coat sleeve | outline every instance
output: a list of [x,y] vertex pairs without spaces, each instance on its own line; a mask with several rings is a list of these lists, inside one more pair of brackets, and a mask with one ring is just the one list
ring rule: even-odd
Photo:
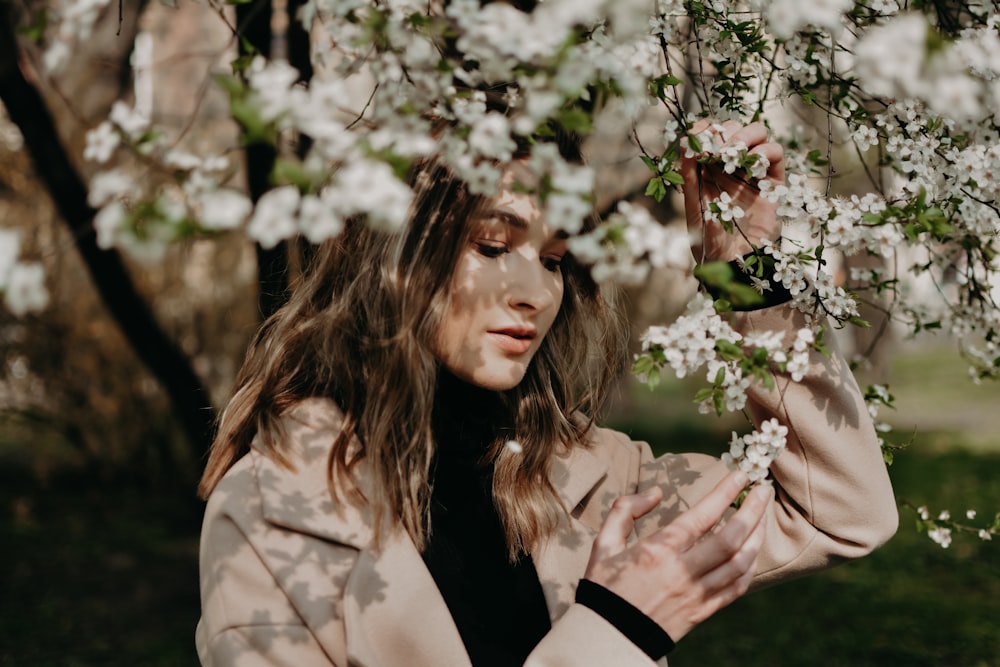
[[573,604],[557,622],[531,653],[525,663],[525,667],[605,667],[612,665],[619,667],[653,667],[667,664],[665,659],[655,662],[644,652],[600,615],[581,604]]
[[209,500],[203,525],[200,552],[202,615],[196,631],[196,645],[202,667],[299,667],[303,666],[334,667],[334,663],[324,651],[276,582],[271,572],[256,552],[245,532],[245,526],[264,526],[259,500],[241,491],[236,480],[250,472],[234,469],[233,474],[225,479]]
[[[755,587],[806,574],[870,552],[888,540],[896,530],[898,518],[894,496],[873,425],[853,375],[831,339],[831,356],[812,351],[808,370],[800,382],[778,373],[772,390],[757,385],[749,392],[748,409],[756,424],[773,417],[788,427],[787,447],[771,465],[775,485],[776,496],[767,516],[767,534],[757,564]],[[661,512],[639,527],[642,534],[667,524],[708,492],[727,471],[720,459],[700,454],[666,455],[654,461],[645,442],[641,444],[640,489],[656,483],[664,489],[665,501]],[[744,333],[752,331],[795,331],[806,324],[801,314],[785,305],[741,314],[735,325]]]

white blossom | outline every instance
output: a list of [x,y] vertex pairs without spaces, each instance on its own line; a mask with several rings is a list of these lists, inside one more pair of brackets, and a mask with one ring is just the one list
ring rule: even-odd
[[3,289],[6,284],[11,271],[15,265],[20,252],[20,243],[21,231],[14,229],[0,228],[0,289]]
[[199,198],[198,203],[200,210],[199,222],[204,228],[214,230],[228,230],[235,229],[241,226],[250,214],[253,207],[252,203],[246,195],[234,189],[224,188],[206,192]]
[[952,541],[952,531],[949,527],[936,526],[928,530],[928,537],[943,548],[948,548]]
[[758,429],[744,436],[739,436],[733,431],[729,450],[722,455],[722,459],[729,469],[739,469],[747,474],[751,483],[759,482],[765,478],[772,462],[786,447],[788,428],[773,418],[762,422]]
[[142,113],[130,108],[124,103],[120,101],[116,101],[112,106],[109,118],[127,137],[133,141],[138,140],[149,128],[149,119]]
[[409,187],[395,176],[391,168],[383,162],[372,160],[357,160],[338,171],[329,196],[331,201],[336,201],[339,212],[345,217],[350,215],[362,213],[366,214],[371,224],[391,231],[401,229],[406,221],[413,195]]
[[320,197],[309,195],[304,196],[301,201],[298,221],[300,230],[309,242],[317,244],[336,236],[343,230],[344,222],[337,212],[334,202],[330,201],[330,197],[325,190]]
[[45,274],[43,266],[37,262],[24,263],[18,262],[8,271],[4,293],[5,306],[16,316],[22,316],[30,312],[39,312],[47,306],[49,299],[49,294],[45,286]]
[[137,185],[133,179],[120,169],[113,169],[99,172],[92,177],[88,193],[88,204],[93,207],[98,208],[115,199],[130,196],[137,196],[139,192]]
[[814,0],[810,2],[800,2],[796,0],[751,0],[751,6],[757,9],[763,8],[769,28],[778,39],[788,39],[796,32],[810,26],[823,28],[833,33],[839,33],[843,25],[843,15],[854,6],[853,0]]
[[84,159],[102,164],[107,162],[113,152],[120,144],[120,136],[114,129],[110,122],[104,121],[86,134],[86,146],[83,153]]
[[267,121],[274,121],[294,108],[297,97],[291,94],[292,86],[297,82],[299,75],[298,71],[283,60],[273,60],[267,61],[262,57],[257,56],[251,64],[249,71],[249,83],[254,95],[256,106],[262,120]]
[[294,186],[288,185],[270,190],[259,198],[247,227],[247,234],[265,249],[271,249],[281,242],[294,236],[298,230],[296,219],[300,198],[299,190]]
[[509,161],[513,152],[516,148],[516,144],[510,136],[510,126],[508,120],[500,113],[492,112],[485,115],[474,124],[468,139],[469,146],[480,155],[497,159],[503,161]]

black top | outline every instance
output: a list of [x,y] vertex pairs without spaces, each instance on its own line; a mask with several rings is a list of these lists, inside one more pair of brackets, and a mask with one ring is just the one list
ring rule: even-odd
[[[484,459],[490,445],[508,422],[500,395],[474,387],[442,373],[434,415],[434,426],[437,448],[432,476],[431,532],[422,557],[446,603],[474,667],[519,667],[551,627],[548,610],[536,569],[529,554],[510,562],[506,541],[492,495],[492,463]],[[598,612],[656,661],[674,645],[658,625],[622,598],[590,581],[578,593],[577,601]]]
[[509,561],[506,540],[492,497],[492,465],[483,460],[503,411],[497,395],[461,383],[449,375],[441,379],[435,416],[437,454],[434,466],[431,506],[431,533],[423,557],[454,619],[473,664],[477,667],[522,665],[530,652],[550,628],[548,611],[536,570],[529,555],[522,556],[515,564]]

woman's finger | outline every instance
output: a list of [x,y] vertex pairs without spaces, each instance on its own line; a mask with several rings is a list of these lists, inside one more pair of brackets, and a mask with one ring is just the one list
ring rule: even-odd
[[[773,490],[768,484],[756,487],[749,493],[740,509],[712,536],[696,544],[683,556],[693,572],[704,573],[706,577],[719,579],[723,582],[734,580],[744,574],[746,568],[751,567],[760,548],[765,512],[773,497]],[[717,580],[715,586],[722,585]]]
[[597,561],[609,558],[625,550],[628,538],[633,532],[636,520],[651,511],[663,499],[663,492],[657,485],[637,494],[619,497],[614,502],[593,544],[590,561],[592,565]]
[[734,142],[734,136],[738,134],[744,127],[742,124],[734,120],[727,120],[719,125],[720,129],[718,133],[720,142],[724,145]]
[[728,474],[707,494],[693,506],[668,525],[660,530],[657,537],[670,547],[680,552],[688,550],[701,538],[712,530],[745,486],[748,480],[747,475],[739,470]]
[[765,532],[764,522],[760,523],[748,542],[747,557],[745,561],[740,561],[744,554],[726,564],[725,568],[730,568],[724,572],[722,567],[702,578],[701,583],[705,586],[706,596],[706,610],[709,616],[719,609],[727,606],[740,597],[748,590],[754,578],[756,558],[764,538]]
[[757,122],[744,126],[737,124],[737,128],[731,131],[726,133],[726,144],[734,144],[738,142],[743,142],[746,146],[751,147],[767,142],[768,138],[768,128],[762,123]]
[[749,152],[751,154],[758,154],[764,156],[769,162],[766,178],[780,183],[784,181],[784,149],[782,145],[772,142],[766,142],[753,147]]

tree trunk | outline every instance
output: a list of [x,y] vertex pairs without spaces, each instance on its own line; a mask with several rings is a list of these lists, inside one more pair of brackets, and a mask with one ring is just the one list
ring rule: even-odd
[[145,300],[139,295],[118,252],[98,248],[93,224],[94,211],[87,202],[86,188],[60,140],[54,121],[39,91],[25,79],[19,64],[20,57],[10,5],[0,8],[0,96],[12,121],[18,126],[38,176],[44,183],[70,232],[103,302],[137,354],[168,394],[176,417],[189,440],[199,453],[207,451],[214,431],[214,414],[208,394],[183,352],[162,330]]

